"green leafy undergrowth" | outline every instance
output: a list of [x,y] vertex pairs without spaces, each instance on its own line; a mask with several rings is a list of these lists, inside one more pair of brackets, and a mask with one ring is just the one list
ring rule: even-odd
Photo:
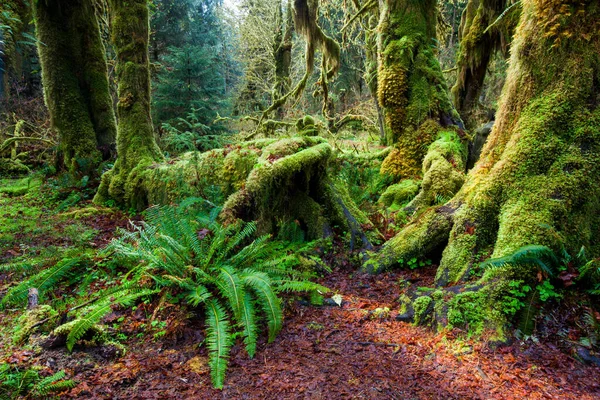
[[31,398],[47,398],[51,396],[75,387],[76,383],[73,380],[65,379],[65,371],[60,371],[44,378],[40,373],[39,368],[23,368],[7,363],[0,363],[0,398],[5,399],[10,399]]
[[257,339],[263,323],[267,326],[268,342],[273,341],[282,327],[283,317],[281,300],[279,294],[286,291],[297,292],[326,292],[326,288],[309,281],[310,273],[296,269],[301,263],[293,248],[271,240],[269,236],[263,236],[253,239],[256,228],[255,223],[242,223],[225,227],[215,222],[216,212],[207,214],[199,210],[197,206],[202,201],[192,199],[177,207],[153,207],[147,211],[146,222],[140,224],[131,232],[124,232],[106,248],[106,253],[126,263],[133,264],[129,274],[134,282],[146,282],[148,277],[154,282],[153,288],[167,289],[179,296],[190,306],[204,312],[206,328],[205,344],[208,348],[212,381],[215,387],[222,388],[231,347],[236,336],[241,336],[249,356],[253,358],[257,349]]

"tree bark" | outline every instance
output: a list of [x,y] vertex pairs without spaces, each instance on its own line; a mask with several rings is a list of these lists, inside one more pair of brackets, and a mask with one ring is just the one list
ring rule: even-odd
[[378,54],[377,90],[379,103],[384,113],[386,129],[385,143],[396,146],[382,165],[382,173],[391,175],[398,179],[420,177],[422,173],[421,166],[429,145],[437,139],[439,131],[452,125],[461,126],[461,122],[449,99],[447,86],[434,50],[436,41],[437,1],[433,0],[418,2],[411,0],[382,0],[379,7],[380,13],[377,42]]
[[[513,43],[508,75],[501,99],[496,122],[480,159],[471,171],[460,191],[446,205],[431,208],[389,242],[365,264],[365,269],[378,271],[398,264],[398,260],[410,257],[430,257],[435,249],[444,248],[435,283],[441,287],[470,282],[470,271],[488,255],[495,258],[510,255],[522,246],[535,244],[548,246],[558,252],[562,247],[572,254],[584,246],[592,255],[600,253],[600,241],[597,234],[600,224],[600,189],[597,183],[600,175],[600,3],[591,0],[574,3],[567,0],[522,0],[523,10]],[[447,316],[436,320],[456,325],[460,322],[502,329],[508,317],[501,304],[511,297],[510,282],[534,282],[537,272],[529,268],[506,267],[487,270],[471,290],[446,290],[419,302],[418,307],[422,312],[426,303],[433,301],[440,306],[436,309]],[[472,314],[467,309],[466,302],[471,303]]]
[[113,156],[116,133],[116,124],[109,88],[105,51],[101,38],[92,0],[50,0],[34,2],[34,17],[37,34],[45,101],[50,113],[52,124],[58,132],[65,164],[70,171],[93,174],[100,162]]
[[136,209],[142,209],[147,206],[148,192],[144,175],[150,165],[163,160],[162,153],[156,144],[150,110],[150,80],[148,47],[149,35],[148,0],[110,0],[111,34],[117,57],[116,71],[118,83],[118,102],[117,106],[118,122],[117,151],[118,157],[113,169],[104,174],[94,201],[102,203],[110,199],[121,205]]
[[[294,26],[291,1],[288,1],[286,11],[286,17],[284,22],[283,17],[282,3],[279,5],[278,14],[278,20],[280,24],[276,37],[275,43],[276,47],[274,51],[275,67],[275,81],[274,94],[271,99],[274,101],[282,97],[290,90],[291,83],[291,79],[290,75],[291,71],[292,51],[292,38]],[[278,116],[282,117],[281,111]]]
[[509,44],[517,22],[519,8],[514,8],[510,14],[505,14],[500,21],[496,22],[500,16],[512,2],[508,0],[470,0],[462,15],[459,33],[460,47],[457,60],[458,74],[458,79],[452,90],[455,106],[469,130],[476,128],[477,122],[472,116],[477,106],[490,60],[496,51],[500,50],[505,54],[507,54]]

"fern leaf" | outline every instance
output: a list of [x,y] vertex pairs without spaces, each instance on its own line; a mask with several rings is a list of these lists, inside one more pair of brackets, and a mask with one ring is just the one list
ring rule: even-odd
[[24,281],[15,287],[10,289],[0,302],[0,307],[4,307],[9,304],[22,303],[26,301],[29,289],[33,287],[38,289],[41,298],[48,289],[55,287],[57,283],[68,276],[72,270],[82,262],[83,258],[68,258],[60,261],[54,266],[44,270]]
[[243,328],[244,340],[249,357],[253,358],[256,352],[257,338],[257,334],[258,328],[256,324],[255,311],[254,303],[251,295],[247,291],[244,295],[244,300],[242,312],[241,323]]
[[132,292],[128,289],[118,293],[114,293],[99,300],[92,306],[90,311],[83,316],[69,323],[72,327],[67,337],[66,346],[70,352],[78,340],[81,339],[90,328],[101,321],[103,317],[109,313],[113,304],[125,305],[129,305],[135,300],[140,297],[158,293],[159,290],[140,289]]
[[330,289],[324,286],[308,281],[287,280],[283,280],[278,282],[277,287],[278,291],[293,292],[310,292],[317,291],[321,293],[326,293],[330,292]]
[[202,285],[198,285],[188,293],[187,298],[188,302],[195,307],[199,305],[197,304],[203,303],[212,296],[208,289]]
[[209,352],[209,364],[211,371],[212,382],[215,388],[222,389],[230,351],[233,341],[231,335],[230,325],[227,314],[222,306],[215,300],[213,299],[206,302],[206,312],[207,336],[206,340]]
[[283,316],[281,308],[280,301],[275,294],[272,288],[270,280],[266,274],[250,270],[245,270],[242,276],[243,281],[250,287],[253,289],[257,296],[259,304],[260,304],[267,317],[269,342],[273,341],[278,333],[282,328]]
[[233,312],[235,317],[238,321],[242,318],[241,317],[244,299],[244,291],[242,282],[236,272],[230,267],[221,267],[216,283],[221,295],[227,298],[229,307]]
[[32,390],[32,394],[36,396],[46,396],[50,393],[59,392],[70,389],[75,387],[75,382],[71,380],[63,380],[66,375],[64,371],[60,371],[41,380],[35,384]]

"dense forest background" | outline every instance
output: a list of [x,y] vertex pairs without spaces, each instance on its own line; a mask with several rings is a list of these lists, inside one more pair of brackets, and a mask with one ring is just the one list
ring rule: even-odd
[[344,398],[511,398],[515,397],[594,398],[599,395],[600,196],[600,4],[595,0],[236,0],[2,0],[0,7],[0,389],[0,398],[38,398],[50,395],[78,398]]

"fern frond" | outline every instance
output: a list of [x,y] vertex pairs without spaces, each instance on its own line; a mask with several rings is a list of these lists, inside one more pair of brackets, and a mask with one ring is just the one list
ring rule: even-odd
[[209,364],[211,371],[212,382],[215,388],[222,389],[230,351],[233,341],[232,339],[230,325],[227,314],[222,306],[215,300],[213,299],[206,301],[206,313],[207,335],[206,340],[209,352]]
[[228,238],[226,246],[219,251],[219,255],[216,259],[217,263],[230,254],[232,250],[240,244],[244,240],[252,236],[256,230],[256,224],[253,222],[249,222],[240,230],[232,237]]
[[509,266],[529,266],[533,265],[538,267],[550,276],[554,276],[556,268],[560,265],[559,260],[551,249],[545,246],[535,245],[530,245],[528,246],[524,246],[516,250],[513,254],[503,257],[484,261],[481,265],[484,268],[497,268]]
[[64,371],[60,371],[41,380],[35,384],[32,390],[32,394],[35,396],[46,396],[51,393],[56,392],[61,392],[75,387],[76,385],[74,381],[70,380],[63,380],[66,375]]
[[237,273],[230,267],[222,267],[216,280],[217,286],[222,296],[226,298],[228,301],[229,308],[233,311],[235,318],[239,321],[241,317],[244,299],[244,287]]
[[140,297],[152,295],[159,292],[159,290],[139,289],[126,289],[120,292],[114,293],[99,300],[90,307],[90,311],[73,321],[67,324],[71,324],[70,331],[67,337],[66,346],[70,352],[78,340],[81,339],[90,328],[101,321],[103,317],[107,315],[111,310],[113,304],[118,304],[124,306],[130,305],[135,300]]
[[208,289],[202,285],[198,285],[189,292],[186,298],[191,305],[195,307],[209,299],[212,295]]
[[271,255],[272,249],[268,242],[270,238],[270,235],[263,235],[255,240],[250,244],[239,251],[228,260],[228,263],[234,267],[239,268],[248,267],[250,266],[260,259]]
[[37,288],[41,298],[47,290],[56,287],[56,284],[67,277],[72,271],[76,267],[82,263],[83,259],[81,256],[80,258],[67,258],[60,261],[54,266],[44,270],[17,285],[9,290],[0,302],[0,308],[4,308],[6,305],[11,304],[24,303],[27,299],[29,288]]
[[330,292],[330,289],[324,286],[308,281],[287,280],[277,281],[277,291],[290,292],[310,292],[317,291],[321,293],[326,293]]
[[244,295],[244,299],[241,318],[241,324],[243,328],[244,340],[249,357],[253,358],[256,352],[257,336],[258,328],[256,324],[255,311],[254,303],[251,295],[247,291]]
[[269,277],[264,273],[246,269],[242,275],[242,278],[248,287],[252,288],[256,294],[259,304],[265,313],[267,318],[268,330],[268,341],[271,343],[282,328],[283,316],[281,308],[280,301],[273,291]]

